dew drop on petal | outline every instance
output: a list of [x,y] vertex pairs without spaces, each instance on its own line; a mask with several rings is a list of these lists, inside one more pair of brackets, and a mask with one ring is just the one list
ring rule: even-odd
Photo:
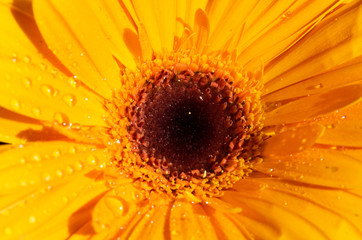
[[71,174],[75,171],[74,170],[71,166],[67,166],[66,168],[66,172],[69,174]]
[[74,95],[70,94],[65,94],[63,97],[64,102],[69,106],[71,107],[75,106],[76,102],[76,97]]
[[119,217],[123,215],[125,211],[125,208],[126,206],[124,202],[121,198],[111,197],[106,197],[104,201],[105,201],[106,206],[111,210],[112,210],[113,214],[115,214],[116,217]]
[[83,165],[80,161],[76,161],[74,166],[75,170],[82,170],[83,169]]
[[59,157],[61,153],[59,149],[55,149],[52,154],[52,156],[57,157]]
[[25,164],[26,163],[26,159],[25,158],[21,158],[20,161],[21,164]]
[[64,195],[62,199],[64,203],[68,203],[69,201],[68,197],[65,196]]
[[33,113],[36,117],[40,116],[41,111],[40,110],[39,108],[33,108],[32,113],[33,111]]
[[15,99],[12,99],[10,103],[12,108],[15,110],[19,110],[21,105],[19,101]]
[[45,96],[50,97],[56,96],[57,91],[51,86],[49,85],[42,85],[41,87],[41,91]]
[[57,171],[56,169],[56,174],[58,177],[62,177],[63,175],[63,171],[59,169]]
[[56,113],[55,113],[53,118],[56,123],[63,125],[69,125],[69,121],[68,117],[65,114],[58,112]]
[[36,153],[32,155],[32,160],[36,162],[39,162],[41,160],[40,156]]
[[26,88],[30,88],[32,86],[32,82],[31,79],[27,78],[24,78],[23,81],[23,83]]
[[69,80],[68,81],[70,85],[74,88],[77,88],[79,85],[78,80],[77,82],[76,77],[69,77]]
[[12,229],[10,227],[6,227],[8,228],[5,228],[5,234],[7,235],[11,235],[12,233]]
[[44,174],[43,175],[43,180],[46,181],[50,181],[51,179],[51,178],[50,174],[46,173]]
[[31,223],[35,223],[36,219],[34,216],[30,216],[29,219],[30,224]]
[[91,165],[89,166],[93,166],[97,165],[97,158],[93,155],[89,155],[87,159],[87,164]]
[[47,67],[46,64],[42,63],[41,62],[40,67],[42,70],[46,70]]
[[31,62],[31,58],[29,56],[25,56],[24,59],[25,63],[30,63]]

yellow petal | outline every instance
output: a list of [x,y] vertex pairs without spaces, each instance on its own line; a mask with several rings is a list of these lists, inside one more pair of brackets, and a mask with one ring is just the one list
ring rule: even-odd
[[163,50],[171,51],[173,48],[175,30],[176,20],[176,5],[175,1],[159,0],[151,2],[152,1],[138,0],[134,0],[133,3],[134,8],[137,15],[140,23],[144,26],[149,40],[154,51],[159,52]]
[[35,59],[33,63],[27,63],[21,60],[12,61],[2,58],[0,61],[0,70],[3,74],[3,85],[0,91],[0,95],[1,105],[6,108],[15,112],[34,118],[49,122],[68,123],[77,123],[87,125],[96,125],[105,126],[104,118],[105,112],[103,105],[103,100],[82,87],[77,87],[78,82],[74,78],[69,78],[60,73],[55,72],[55,75],[48,71],[42,69],[40,65],[36,65]]
[[185,28],[187,28],[191,29],[195,21],[195,14],[198,8],[204,10],[208,1],[206,0],[186,0],[184,1],[176,1],[176,8],[177,6],[176,15],[177,19],[176,30],[176,36],[181,37],[184,32]]
[[361,81],[362,77],[360,73],[362,66],[362,57],[352,63],[347,65],[327,72],[307,79],[297,83],[281,89],[266,95],[262,97],[262,101],[267,102],[277,101],[310,95],[318,93],[327,90],[339,87],[356,82]]
[[316,141],[317,143],[329,145],[334,146],[355,147],[362,147],[362,125],[357,128],[351,126],[347,123],[343,124],[339,124],[335,126],[331,126],[331,128],[327,128],[323,135]]
[[53,52],[72,73],[79,79],[86,84],[93,90],[105,97],[112,97],[112,91],[118,89],[120,85],[119,68],[115,60],[112,55],[112,51],[109,47],[109,42],[106,35],[102,29],[97,17],[89,4],[86,4],[82,1],[43,1],[34,1],[33,4],[35,19],[42,35],[50,48]]
[[[218,209],[214,209],[207,206],[204,207],[204,208],[206,212],[210,217],[212,223],[217,235],[218,239],[252,239],[251,235],[245,227],[237,221],[235,221],[232,217],[231,218],[229,213],[226,213]],[[226,205],[229,203],[223,203]]]
[[[78,226],[89,219],[77,219],[78,221],[72,221],[72,216],[78,209],[103,192],[107,190],[104,185],[96,182],[92,179],[79,175],[75,177],[71,177],[62,185],[52,188],[42,188],[37,191],[30,194],[25,198],[20,198],[19,202],[10,209],[7,209],[0,217],[1,226],[0,235],[2,239],[14,239],[33,236],[38,237],[35,239],[43,239],[48,238],[56,231],[56,237],[64,239],[69,235],[69,231],[75,231]],[[89,211],[91,206],[87,206]]]
[[274,59],[272,63],[266,66],[265,71],[265,93],[272,92],[284,87],[329,70],[354,58],[362,55],[362,46],[360,43],[362,40],[362,26],[361,1],[355,1],[354,4],[347,5],[339,9],[334,13],[330,15],[324,20],[312,31],[286,52],[279,57]]
[[100,166],[104,163],[106,157],[103,149],[96,149],[94,146],[56,141],[49,142],[38,142],[16,145],[6,151],[1,153],[0,168],[0,190],[2,194],[16,193],[20,191],[27,192],[61,182],[66,177],[78,173],[78,174]]
[[[257,192],[250,194],[243,193],[239,191],[233,192],[227,191],[222,199],[235,205],[241,205],[245,211],[241,214],[234,214],[232,217],[234,221],[239,222],[247,227],[251,234],[257,239],[297,239],[301,236],[301,232],[303,232],[303,238],[310,239],[323,239],[327,237],[316,223],[311,221],[299,213],[300,208],[293,208],[292,211],[284,206],[284,199],[280,197],[278,198],[259,197]],[[317,212],[310,216],[312,217],[317,218]]]
[[195,38],[196,40],[195,46],[196,50],[200,53],[202,53],[205,47],[208,40],[209,34],[209,25],[208,18],[204,11],[202,9],[198,9],[195,14],[195,18],[194,31],[196,34]]
[[[2,108],[0,108],[0,142],[15,143],[23,143],[32,138],[35,137],[36,133],[42,131],[43,127],[39,121],[17,114]],[[44,136],[40,136],[44,139],[47,138]]]
[[316,0],[312,1],[296,1],[292,2],[287,0],[281,1],[259,1],[259,4],[248,18],[246,23],[244,35],[239,44],[240,53],[238,59],[241,64],[245,65],[245,68],[251,71],[259,67],[258,61],[253,60],[259,59],[266,63],[278,56],[294,44],[314,27],[322,18],[333,10],[339,5],[341,1],[320,1]]
[[100,24],[100,28],[107,38],[107,45],[112,54],[127,68],[135,70],[137,61],[140,56],[139,42],[137,40],[137,28],[129,10],[123,4],[116,0],[111,0],[109,1],[93,1],[87,2],[95,14]]
[[[84,88],[79,81],[64,74],[62,67],[47,51],[42,39],[36,27],[31,15],[26,15],[23,10],[17,8],[5,6],[0,3],[0,13],[4,27],[0,34],[2,40],[0,46],[2,50],[0,56],[0,65],[1,77],[3,85],[0,89],[0,95],[1,105],[6,108],[21,114],[50,122],[63,117],[65,121],[70,121],[85,124],[104,125],[103,114],[104,116],[103,101],[101,98]],[[28,38],[28,32],[24,32],[22,28],[29,29],[32,33],[32,38]],[[59,68],[51,67],[52,64]]]
[[257,4],[257,1],[212,1],[208,3],[207,9],[210,22],[210,45],[208,48],[209,51],[217,51],[224,48],[225,43],[230,40],[241,27],[246,20],[248,15],[251,13]]
[[[300,184],[296,184],[292,182],[287,182],[270,178],[271,179],[249,179],[244,182],[240,182],[236,188],[240,195],[253,196],[263,199],[286,210],[298,215],[306,221],[318,227],[328,239],[349,237],[351,239],[357,239],[362,235],[361,214],[361,210],[358,206],[362,198],[350,192],[335,189],[323,188],[314,185]],[[266,186],[261,190],[255,192],[245,191],[244,185],[261,185]],[[231,198],[237,194],[227,193],[225,197]],[[279,216],[271,216],[275,218]],[[284,227],[282,225],[278,227]]]
[[295,181],[312,184],[324,186],[344,188],[360,188],[362,185],[362,166],[359,160],[344,153],[343,152],[334,150],[313,148],[313,149],[289,156],[282,157],[264,158],[264,161],[260,164],[253,167],[256,170],[272,176]]
[[170,229],[171,239],[190,239],[194,238],[199,239],[217,239],[216,233],[208,215],[204,210],[200,204],[195,204],[188,202],[178,200],[174,202],[171,210],[169,226]]
[[266,126],[270,125],[274,125],[288,123],[299,122],[323,115],[347,106],[352,103],[357,101],[361,98],[362,94],[362,84],[356,84],[335,89],[318,94],[302,98],[291,102],[266,113],[264,123]]
[[295,127],[281,133],[279,133],[266,140],[264,147],[261,154],[265,157],[282,156],[293,154],[303,151],[307,150],[315,143],[317,138],[323,134],[325,127],[319,124],[313,124],[305,126],[299,127]]
[[318,140],[317,138],[317,143],[324,144],[332,146],[355,147],[362,147],[362,117],[361,113],[362,109],[362,103],[360,100],[359,102],[348,107],[332,113],[327,115],[319,121],[319,122],[327,127],[325,132]]
[[[41,239],[56,228],[60,238],[65,238],[73,231],[89,220],[90,212],[88,212],[94,204],[91,200],[108,189],[99,177],[100,173],[94,170],[97,163],[91,160],[88,156],[96,156],[99,152],[91,150],[89,146],[71,143],[57,142],[47,142],[49,143],[33,144],[15,146],[11,149],[1,154],[1,179],[0,224],[1,228],[0,232],[1,238],[17,239],[26,236],[37,236]],[[84,210],[79,210],[83,205],[87,205]]]

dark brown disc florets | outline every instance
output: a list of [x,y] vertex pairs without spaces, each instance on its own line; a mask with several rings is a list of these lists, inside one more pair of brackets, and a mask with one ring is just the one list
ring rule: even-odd
[[129,137],[134,146],[134,150],[151,166],[161,171],[163,175],[171,180],[175,178],[188,179],[192,177],[203,178],[210,176],[216,176],[233,170],[237,164],[236,160],[243,152],[243,147],[248,127],[243,97],[239,94],[235,94],[232,82],[227,78],[215,76],[213,72],[193,72],[189,70],[179,72],[164,69],[146,82],[143,88],[139,90],[134,102],[126,109],[130,123],[129,130]]

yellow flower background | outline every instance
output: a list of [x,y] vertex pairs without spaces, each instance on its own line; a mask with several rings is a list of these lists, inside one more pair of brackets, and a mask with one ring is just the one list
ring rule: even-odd
[[[306,0],[255,1],[211,0],[185,1],[159,0],[83,0],[0,0],[0,77],[0,141],[8,144],[0,146],[0,239],[175,239],[362,239],[362,106],[360,100],[362,93],[362,1]],[[128,176],[111,164],[111,144],[100,140],[108,138],[110,126],[108,119],[110,114],[104,103],[127,83],[121,79],[125,72],[138,76],[146,61],[152,61],[154,54],[171,54],[190,50],[190,67],[197,55],[227,60],[260,77],[262,106],[264,114],[263,129],[266,139],[261,149],[262,160],[252,166],[251,172],[218,197],[198,196],[188,192],[175,198],[146,186],[141,188]]]

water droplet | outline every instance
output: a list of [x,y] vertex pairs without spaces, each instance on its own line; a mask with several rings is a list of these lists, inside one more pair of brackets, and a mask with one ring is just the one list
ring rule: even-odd
[[81,162],[77,161],[76,161],[74,166],[75,168],[75,170],[82,170],[83,168],[83,164]]
[[21,105],[20,102],[15,99],[12,99],[10,103],[13,109],[15,110],[19,110]]
[[68,197],[64,196],[62,199],[64,203],[68,203],[69,201]]
[[38,115],[39,117],[41,112],[39,108],[33,108],[33,110],[32,110],[34,115],[38,117]]
[[73,46],[71,45],[73,44],[68,44],[67,47],[68,50],[71,50]]
[[21,164],[25,164],[26,163],[26,159],[25,158],[21,158],[20,161]]
[[67,166],[66,168],[66,172],[69,174],[71,174],[75,171],[74,170],[71,166]]
[[34,216],[30,216],[29,218],[29,222],[32,223],[33,223],[37,220],[36,219]]
[[321,82],[320,84],[315,85],[311,88],[315,89],[318,89],[323,88],[323,84]]
[[93,155],[89,155],[87,159],[87,164],[91,165],[89,166],[93,166],[97,165],[97,158]]
[[43,175],[43,180],[48,181],[52,180],[51,179],[51,178],[50,174],[46,173],[44,174]]
[[71,146],[69,149],[69,153],[74,154],[76,153],[76,149],[75,146]]
[[46,96],[49,97],[53,97],[57,95],[58,91],[55,90],[52,86],[48,85],[42,85],[41,88],[42,93]]
[[112,212],[116,217],[118,217],[122,216],[125,211],[126,204],[125,203],[121,198],[111,197],[106,197],[104,200],[104,201],[106,205]]
[[86,54],[83,52],[79,54],[81,55],[80,56],[82,57]]
[[71,107],[75,106],[76,102],[76,97],[74,95],[70,94],[65,94],[63,97],[64,102],[69,106]]
[[32,160],[36,162],[39,162],[41,158],[40,157],[38,154],[33,154],[32,156]]
[[7,235],[11,235],[12,233],[12,229],[10,227],[6,227],[8,228],[5,228],[5,234]]
[[55,157],[59,157],[61,153],[59,149],[56,149],[54,150],[52,155]]
[[46,70],[47,67],[46,64],[42,63],[41,62],[40,67],[42,70]]
[[31,62],[31,58],[29,56],[25,56],[24,59],[25,63],[30,63]]
[[56,173],[58,177],[62,177],[63,175],[63,171],[59,169],[55,171],[57,172]]
[[24,78],[23,81],[23,83],[26,88],[30,88],[32,85],[32,81],[28,78]]
[[56,113],[55,113],[53,118],[55,122],[64,126],[69,125],[69,121],[68,117],[65,114],[58,112]]
[[70,77],[68,83],[69,81],[69,83],[73,88],[77,88],[79,86],[79,82],[77,81],[75,75],[74,77]]

